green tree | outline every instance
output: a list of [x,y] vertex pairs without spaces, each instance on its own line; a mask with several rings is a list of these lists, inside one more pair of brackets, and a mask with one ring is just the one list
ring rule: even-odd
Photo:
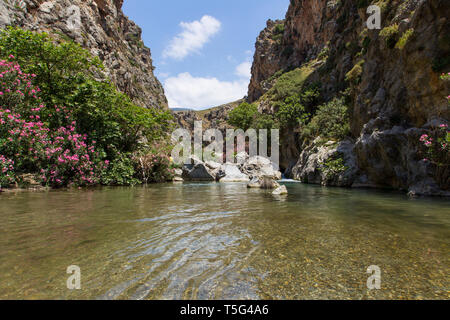
[[301,98],[300,95],[295,95],[289,97],[285,99],[284,103],[281,104],[275,116],[278,120],[282,128],[287,128],[292,127],[301,126],[305,124],[309,121],[310,115],[305,109],[305,108],[301,102]]
[[302,135],[307,138],[313,138],[319,136],[323,138],[340,140],[345,138],[349,134],[350,130],[348,108],[345,104],[343,98],[336,98],[325,104],[320,106],[308,125],[305,128]]
[[244,102],[230,112],[229,115],[228,123],[233,126],[237,128],[243,129],[245,131],[251,128],[254,118],[258,114],[258,110],[256,105]]

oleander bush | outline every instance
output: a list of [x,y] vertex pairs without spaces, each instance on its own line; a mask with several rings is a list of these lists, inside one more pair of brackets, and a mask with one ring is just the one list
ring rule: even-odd
[[157,141],[165,139],[172,125],[172,118],[170,112],[143,108],[134,104],[126,94],[119,92],[111,82],[102,75],[103,66],[98,59],[75,43],[56,39],[45,33],[36,33],[16,28],[9,28],[0,32],[0,91],[0,154],[5,160],[0,177],[3,185],[15,182],[18,175],[25,173],[38,173],[42,184],[54,187],[77,185],[114,184],[133,184],[137,182],[134,159],[134,154],[150,152],[148,147]]

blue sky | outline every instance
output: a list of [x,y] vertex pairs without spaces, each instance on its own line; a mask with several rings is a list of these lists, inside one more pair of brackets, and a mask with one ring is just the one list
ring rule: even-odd
[[171,0],[167,1],[139,0],[125,0],[122,10],[143,29],[143,41],[151,49],[156,75],[163,85],[171,107],[184,107],[196,109],[203,109],[240,99],[246,94],[250,75],[249,70],[253,56],[255,39],[265,26],[267,19],[283,19],[287,10],[290,0]]

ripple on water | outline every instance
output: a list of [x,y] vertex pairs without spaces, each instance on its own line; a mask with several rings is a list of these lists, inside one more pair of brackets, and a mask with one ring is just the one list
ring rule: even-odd
[[[137,299],[269,299],[416,298],[449,298],[448,291],[450,220],[448,201],[440,199],[426,199],[410,200],[400,193],[329,188],[288,183],[289,195],[280,199],[263,190],[247,190],[245,184],[221,184],[196,183],[176,185],[157,185],[144,188],[107,188],[98,190],[0,195],[0,274],[5,281],[0,281],[0,298]],[[79,265],[82,271],[82,291],[73,292],[65,289],[66,267],[73,264]],[[374,292],[366,289],[367,267],[374,264],[382,269],[382,290]]]

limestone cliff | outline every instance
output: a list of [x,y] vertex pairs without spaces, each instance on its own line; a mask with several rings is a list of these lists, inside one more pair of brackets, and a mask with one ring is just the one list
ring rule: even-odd
[[[450,176],[447,163],[444,172],[436,173],[436,168],[424,161],[420,151],[419,137],[437,123],[449,124],[449,106],[445,98],[450,92],[449,83],[439,79],[440,73],[450,71],[450,2],[446,0],[388,0],[376,1],[364,0],[358,1],[292,0],[282,27],[274,27],[281,22],[270,22],[257,40],[251,80],[248,96],[250,101],[258,103],[260,112],[276,112],[269,101],[263,97],[283,73],[301,66],[312,65],[312,71],[305,82],[319,83],[322,100],[328,101],[344,92],[349,96],[351,134],[344,143],[345,148],[334,145],[327,149],[314,144],[305,147],[298,141],[295,133],[284,134],[284,141],[291,141],[282,147],[282,162],[286,171],[296,178],[307,182],[346,186],[361,186],[390,187],[409,191],[413,194],[449,195]],[[321,166],[338,149],[342,149],[346,163],[345,179],[327,179]],[[365,26],[369,16],[365,11],[370,4],[377,4],[382,9],[381,30],[370,30]],[[320,162],[316,160],[318,151],[324,155]],[[282,29],[282,36],[276,35]]]
[[100,58],[106,67],[106,73],[116,85],[119,90],[129,95],[135,103],[144,107],[167,109],[167,101],[162,86],[154,75],[150,49],[145,46],[141,38],[141,28],[122,13],[123,0],[55,0],[51,1],[37,0],[1,0],[0,5],[0,28],[10,25],[17,26],[36,31],[45,31],[64,38],[69,37]]

